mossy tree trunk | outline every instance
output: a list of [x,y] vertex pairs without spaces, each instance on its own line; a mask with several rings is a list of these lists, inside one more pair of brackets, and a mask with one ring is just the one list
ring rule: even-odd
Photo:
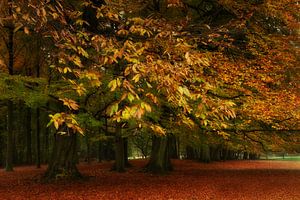
[[52,152],[51,159],[49,163],[48,168],[43,178],[47,181],[55,179],[62,179],[69,178],[73,179],[80,178],[82,177],[76,166],[77,160],[77,143],[76,134],[74,133],[68,133],[70,134],[62,135],[56,134],[54,140],[54,144]]
[[149,162],[148,163],[146,167],[146,171],[161,174],[163,174],[167,172],[172,170],[173,168],[171,164],[171,162],[168,149],[168,137],[153,136],[152,141],[152,149]]

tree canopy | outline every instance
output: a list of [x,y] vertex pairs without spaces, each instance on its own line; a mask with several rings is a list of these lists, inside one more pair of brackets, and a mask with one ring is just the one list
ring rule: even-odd
[[[53,124],[61,135],[77,133],[87,136],[100,129],[112,133],[119,127],[125,130],[127,136],[136,134],[137,130],[163,136],[174,134],[191,142],[196,140],[203,141],[203,136],[213,144],[223,143],[234,149],[249,148],[256,152],[289,148],[299,151],[300,112],[299,57],[299,2],[295,0],[253,0],[245,1],[223,0],[138,0],[130,1],[122,0],[102,1],[92,0],[74,1],[70,0],[42,1],[7,0],[1,2],[0,33],[2,37],[0,55],[0,67],[3,72],[0,76],[0,100],[24,101],[29,107],[45,107],[48,102],[55,102],[56,106],[49,111],[49,126]],[[9,76],[10,29],[14,34],[14,64],[15,76]]]

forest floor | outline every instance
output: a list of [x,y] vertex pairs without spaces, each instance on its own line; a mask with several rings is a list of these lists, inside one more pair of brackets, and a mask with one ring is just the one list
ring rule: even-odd
[[203,200],[207,199],[214,200],[272,200],[300,200],[300,161],[238,161],[216,162],[209,164],[204,164],[192,161],[172,160],[175,170],[167,175],[160,176],[141,172],[141,168],[145,165],[146,161],[140,160],[130,161],[134,165],[124,173],[117,173],[110,170],[112,163],[107,162],[103,163],[95,163],[89,164],[83,163],[79,165],[80,171],[86,176],[91,177],[87,180],[68,182],[59,182],[48,184],[41,183],[36,181],[44,172],[46,167],[44,165],[41,169],[37,169],[33,166],[16,167],[14,172],[5,172],[2,168],[0,171],[0,199],[23,200],[57,199],[66,200],[88,199],[109,200],[120,199],[125,200],[130,199],[135,200],[140,199],[159,200],[176,199],[193,200]]

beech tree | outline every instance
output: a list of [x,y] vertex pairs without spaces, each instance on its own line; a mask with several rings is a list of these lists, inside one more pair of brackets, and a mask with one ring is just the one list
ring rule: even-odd
[[[167,103],[167,107],[175,109],[176,121],[180,124],[187,124],[191,129],[196,125],[201,129],[215,132],[227,139],[230,135],[230,129],[238,131],[250,130],[247,126],[247,119],[252,117],[254,122],[262,121],[267,122],[267,118],[259,119],[259,112],[262,117],[270,118],[270,113],[260,111],[256,105],[258,99],[263,99],[259,106],[267,109],[269,96],[262,97],[270,91],[272,95],[277,95],[276,90],[271,85],[271,75],[276,76],[281,69],[287,69],[287,66],[276,63],[270,68],[269,61],[272,54],[266,53],[269,45],[277,45],[266,38],[253,38],[257,34],[256,25],[250,22],[255,19],[255,11],[260,19],[259,13],[266,10],[247,10],[248,8],[258,6],[249,4],[237,4],[233,2],[227,2],[216,4],[209,2],[213,9],[221,10],[234,19],[224,22],[223,26],[212,20],[210,25],[202,23],[200,29],[203,33],[199,36],[187,18],[173,18],[166,15],[167,19],[139,18],[135,16],[127,18],[119,14],[123,9],[122,4],[100,6],[87,4],[95,9],[100,22],[109,30],[109,35],[90,33],[83,34],[84,39],[77,39],[78,35],[68,32],[64,38],[70,37],[67,42],[58,46],[64,49],[70,49],[71,56],[64,51],[59,58],[63,66],[55,66],[65,77],[68,73],[75,74],[78,78],[70,81],[78,95],[83,95],[87,90],[83,83],[78,83],[82,77],[97,82],[96,87],[100,85],[100,76],[106,75],[107,84],[114,96],[114,100],[108,105],[104,112],[109,116],[112,121],[126,125],[128,120],[133,119],[138,126],[147,127],[163,137],[168,132],[160,120],[155,121],[147,120],[147,114],[156,111],[160,112],[160,106]],[[157,149],[157,156],[153,155],[150,164],[157,162],[155,169],[167,170],[167,165],[163,166],[161,160],[165,161],[169,158],[164,156],[166,151],[164,139],[158,139],[162,142]],[[57,128],[70,117],[74,121],[73,114],[66,114],[51,118]],[[181,12],[185,2],[167,2],[166,10],[170,7],[175,11]],[[64,99],[64,103],[72,110],[77,110],[77,105],[73,100]],[[81,65],[86,58],[96,67],[92,70],[88,66],[83,70]],[[81,132],[81,128],[72,122],[69,127]],[[296,121],[298,115],[293,106],[290,111],[296,116],[291,118]],[[247,118],[243,119],[244,112],[254,111],[253,115],[246,113]],[[174,25],[179,19],[182,24],[178,26]],[[203,16],[213,11],[209,10],[202,13]],[[293,57],[288,63],[297,62]],[[252,77],[252,73],[257,74],[260,78]],[[274,113],[282,113],[274,107]],[[242,127],[239,127],[239,117],[242,121]],[[92,45],[87,45],[85,40],[90,41]],[[123,169],[123,161],[120,161],[121,169]],[[263,127],[258,126],[256,133]],[[91,46],[94,52],[89,54]],[[236,112],[241,113],[237,119]],[[258,65],[257,72],[253,67]],[[239,54],[241,48],[246,49]],[[70,67],[70,61],[75,68]],[[278,43],[285,42],[278,39]],[[300,100],[294,97],[295,102]],[[294,102],[289,105],[298,105]],[[262,71],[266,66],[268,70]],[[277,119],[273,114],[272,119]],[[126,25],[122,25],[124,20]],[[283,90],[279,90],[281,95]],[[250,122],[249,126],[254,126]],[[250,109],[249,105],[253,105]]]
[[246,157],[266,150],[279,148],[287,143],[293,143],[298,140],[294,133],[299,132],[299,79],[297,54],[299,50],[297,42],[299,25],[298,4],[291,0],[272,1],[274,0],[240,2],[203,0],[204,1],[178,0],[144,1],[142,6],[140,1],[92,1],[86,0],[81,2],[56,0],[43,2],[33,1],[23,10],[19,5],[24,1],[15,1],[16,5],[12,7],[24,33],[31,34],[35,31],[49,43],[47,63],[51,72],[50,81],[40,81],[38,85],[43,88],[46,101],[54,101],[55,107],[51,112],[48,126],[53,125],[56,131],[53,151],[45,178],[50,179],[61,177],[81,177],[76,167],[77,159],[77,135],[106,133],[115,138],[115,169],[120,172],[125,170],[126,156],[126,139],[140,132],[148,132],[152,138],[152,147],[151,156],[147,167],[148,171],[163,173],[172,169],[171,160],[171,139],[174,135],[188,148],[187,153],[203,161],[218,160],[227,157],[234,157],[232,152],[243,151]]

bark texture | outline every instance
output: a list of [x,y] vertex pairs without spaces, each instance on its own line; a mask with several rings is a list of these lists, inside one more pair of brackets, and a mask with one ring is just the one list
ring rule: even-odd
[[77,160],[77,142],[76,135],[77,134],[73,133],[69,135],[62,135],[56,134],[55,137],[54,141],[54,145],[50,162],[47,170],[44,176],[44,180],[63,179],[69,178],[73,179],[80,178],[82,177],[76,166]]
[[152,149],[150,158],[149,162],[146,167],[146,171],[154,173],[163,174],[174,169],[172,167],[168,149],[168,139],[167,137],[163,137],[153,136],[152,143]]

